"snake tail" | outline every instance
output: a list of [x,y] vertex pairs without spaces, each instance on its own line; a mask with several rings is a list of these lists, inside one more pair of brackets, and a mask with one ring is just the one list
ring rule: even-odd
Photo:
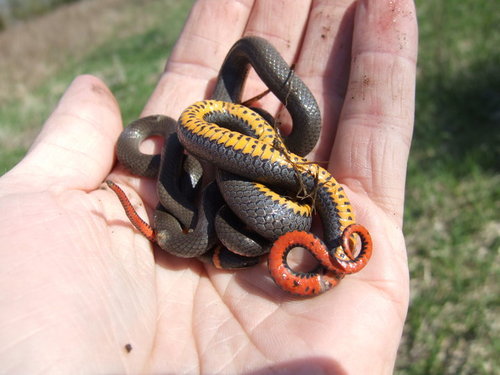
[[149,240],[156,243],[156,236],[154,231],[151,226],[144,221],[137,213],[133,207],[130,201],[123,190],[116,184],[110,180],[106,180],[106,183],[111,190],[116,194],[119,200],[122,205],[127,216],[136,229]]

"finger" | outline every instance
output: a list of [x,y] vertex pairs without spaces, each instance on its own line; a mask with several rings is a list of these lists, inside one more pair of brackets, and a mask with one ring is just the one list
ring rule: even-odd
[[112,94],[102,81],[95,77],[87,75],[77,77],[71,84],[64,94],[54,111],[46,122],[41,132],[28,152],[27,156],[9,174],[10,178],[19,178],[20,187],[43,189],[49,188],[94,190],[101,183],[108,174],[113,164],[114,158],[114,144],[122,128],[119,107]]
[[362,190],[368,193],[375,202],[399,222],[402,217],[406,168],[413,127],[417,45],[417,29],[415,7],[411,0],[399,0],[390,2],[362,0],[357,5],[353,38],[351,67],[348,88],[330,161],[338,178],[355,190]]
[[[180,115],[181,111],[194,102],[207,98],[210,94],[209,82],[213,84],[226,54],[234,42],[240,38],[243,32],[253,5],[253,0],[239,1],[221,1],[199,0],[193,7],[181,35],[176,44],[166,66],[165,71],[144,110],[144,115],[149,114],[160,113],[176,118]],[[229,27],[220,27],[225,24]]]
[[349,73],[355,5],[355,1],[340,1],[320,0],[313,2],[296,69],[297,74],[304,80],[315,96],[322,114],[322,132],[318,143],[310,156],[311,160],[327,161],[329,156],[345,95]]

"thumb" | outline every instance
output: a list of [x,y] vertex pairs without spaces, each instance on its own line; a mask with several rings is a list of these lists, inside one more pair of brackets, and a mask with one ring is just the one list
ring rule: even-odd
[[76,78],[66,91],[23,160],[13,169],[4,176],[14,183],[17,191],[23,187],[28,190],[39,189],[71,189],[94,190],[109,173],[114,161],[114,145],[122,127],[120,112],[116,100],[104,83],[94,76],[84,75]]

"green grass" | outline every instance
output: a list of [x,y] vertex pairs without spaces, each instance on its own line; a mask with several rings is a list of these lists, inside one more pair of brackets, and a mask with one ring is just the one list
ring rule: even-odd
[[403,340],[399,352],[396,374],[491,374],[500,367],[498,356],[500,352],[500,269],[499,265],[500,231],[500,102],[500,35],[496,30],[500,20],[500,7],[496,1],[463,1],[443,0],[431,2],[420,0],[417,3],[420,31],[419,73],[417,87],[416,122],[408,173],[405,220],[405,230],[409,251],[411,278],[411,302]]
[[[500,231],[500,39],[500,6],[494,0],[417,0],[420,34],[419,74],[417,87],[416,126],[408,170],[405,221],[411,276],[411,304],[396,367],[396,374],[490,374],[500,367],[498,356],[500,352],[500,269],[499,265]],[[93,73],[103,78],[117,97],[126,123],[137,117],[154,87],[169,51],[179,32],[191,2],[173,2],[170,11],[160,9],[162,2],[158,2],[158,21],[145,32],[103,43],[80,60],[70,61],[55,75],[42,82],[22,100],[17,99],[0,103],[0,173],[8,170],[21,158],[35,133],[49,114],[63,91],[76,74]],[[1,139],[15,139],[5,143]]]
[[66,4],[74,2],[79,0],[47,0],[43,1],[37,0],[5,0],[9,5],[10,10],[9,19],[14,20],[28,19],[34,16],[39,15],[46,13],[60,5]]
[[49,12],[59,6],[80,0],[47,0],[43,1],[37,0],[4,0],[0,2],[0,31],[4,30],[9,25],[21,20],[26,20],[35,16]]

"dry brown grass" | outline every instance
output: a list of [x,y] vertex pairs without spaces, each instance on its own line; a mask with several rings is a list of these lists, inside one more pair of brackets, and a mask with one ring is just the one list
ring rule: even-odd
[[2,51],[0,61],[0,104],[11,98],[17,98],[27,95],[34,87],[70,61],[80,58],[113,37],[122,37],[140,32],[147,29],[154,23],[160,21],[161,15],[156,11],[148,11],[148,7],[154,6],[160,3],[172,3],[176,0],[87,0],[61,7],[54,11],[38,18],[12,26],[0,33],[0,51]]

